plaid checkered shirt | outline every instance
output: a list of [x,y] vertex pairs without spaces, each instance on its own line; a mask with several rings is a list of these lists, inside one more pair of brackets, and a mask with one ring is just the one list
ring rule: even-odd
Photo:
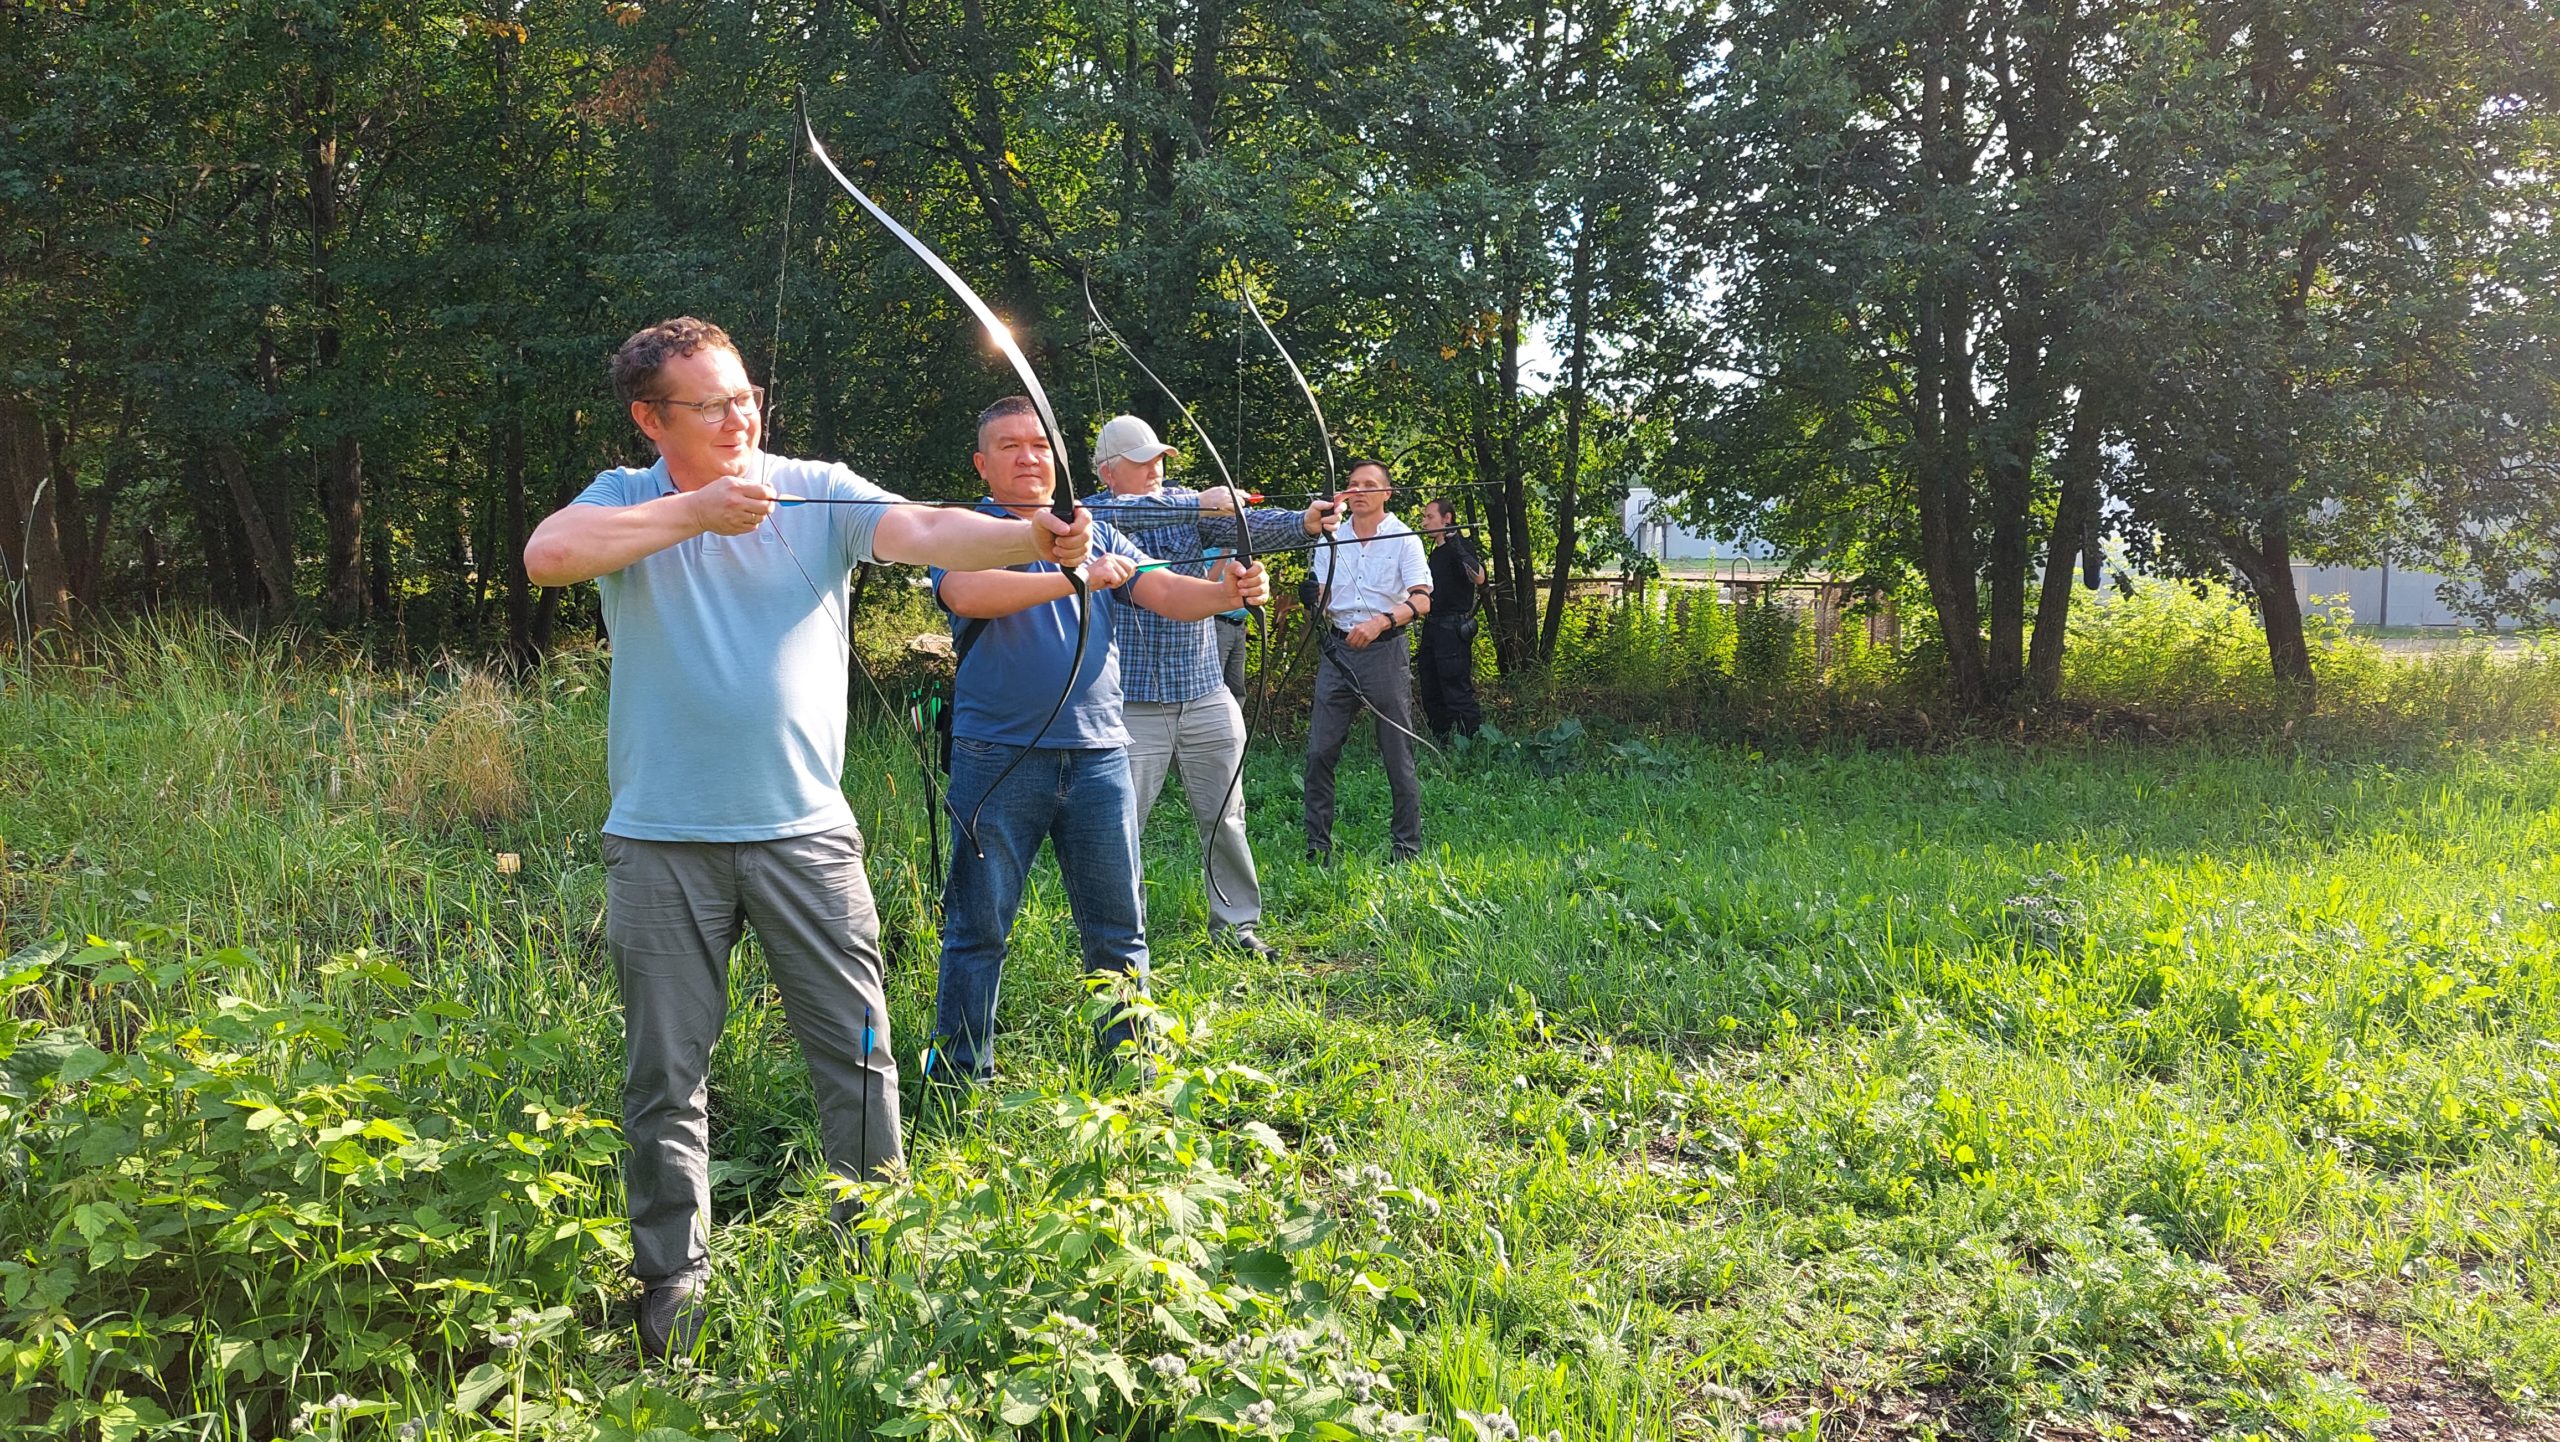
[[[1178,621],[1133,604],[1117,609],[1113,639],[1118,648],[1125,700],[1172,704],[1195,700],[1223,684],[1213,620]],[[1237,526],[1233,517],[1198,515],[1198,492],[1169,484],[1151,495],[1133,496],[1104,492],[1082,502],[1098,519],[1114,526],[1150,557],[1184,562],[1169,568],[1191,576],[1205,576],[1208,567],[1197,559],[1207,545],[1233,546]],[[1305,540],[1300,512],[1268,508],[1247,508],[1255,547],[1291,545]],[[1204,530],[1220,533],[1204,539]]]

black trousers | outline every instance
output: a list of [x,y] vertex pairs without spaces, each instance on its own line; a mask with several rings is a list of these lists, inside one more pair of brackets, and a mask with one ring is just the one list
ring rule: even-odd
[[1472,676],[1472,638],[1461,634],[1457,628],[1426,621],[1421,627],[1417,666],[1420,698],[1428,725],[1437,739],[1446,741],[1453,730],[1472,737],[1482,728],[1482,717]]
[[1228,622],[1224,617],[1215,618],[1217,640],[1222,678],[1226,686],[1240,703],[1246,700],[1246,683],[1245,672],[1248,622]]

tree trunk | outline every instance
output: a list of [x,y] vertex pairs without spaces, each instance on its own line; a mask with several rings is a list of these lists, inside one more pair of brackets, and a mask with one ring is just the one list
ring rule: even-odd
[[506,508],[504,497],[503,447],[496,424],[492,422],[486,447],[483,503],[477,507],[471,543],[475,561],[471,574],[472,588],[470,595],[471,634],[477,639],[483,633],[494,583],[500,579],[489,571],[490,564],[506,565],[498,550],[502,543]]
[[156,613],[164,603],[164,564],[157,528],[146,522],[139,534],[141,557],[141,603],[146,614]]
[[131,441],[138,406],[133,391],[127,387],[117,428],[104,459],[104,476],[98,492],[85,503],[85,530],[76,537],[83,551],[74,570],[74,592],[85,606],[101,605],[100,593],[104,588],[108,549],[116,505],[135,479],[136,459]]
[[1554,565],[1537,652],[1542,662],[1553,661],[1570,586],[1571,570],[1578,550],[1577,499],[1582,426],[1587,406],[1587,353],[1591,303],[1592,219],[1587,209],[1579,224],[1573,255],[1569,297],[1569,366],[1564,454],[1556,515],[1557,537]]
[[1496,648],[1506,673],[1534,657],[1532,627],[1535,591],[1534,554],[1529,527],[1524,465],[1520,453],[1520,345],[1525,281],[1516,249],[1507,242],[1501,248],[1505,279],[1500,337],[1499,382],[1495,401],[1500,424],[1493,439],[1500,457],[1498,484],[1501,504],[1494,521],[1502,542],[1496,561],[1510,603],[1496,614]]
[[1921,545],[1921,566],[1947,651],[1948,687],[1955,705],[1968,710],[1980,707],[1987,697],[1980,619],[1979,573],[1973,559],[1970,497],[1971,459],[1962,437],[1949,435],[1955,418],[1946,399],[1951,387],[1943,318],[1946,307],[1933,284],[1925,291],[1920,309],[1915,486]]
[[210,473],[209,463],[200,449],[188,449],[179,460],[182,493],[204,564],[207,606],[235,614],[254,608],[257,592],[253,568],[246,563],[236,510],[226,492],[218,489]]
[[364,560],[364,530],[362,448],[358,436],[344,432],[333,442],[323,481],[321,498],[326,525],[327,550],[323,614],[327,625],[340,629],[356,627],[364,623],[369,609]]
[[2253,544],[2248,538],[2227,532],[2218,537],[2224,553],[2247,582],[2261,614],[2280,706],[2290,715],[2309,715],[2317,700],[2301,605],[2293,584],[2288,528],[2281,520],[2267,524],[2263,538]]
[[2004,700],[2021,690],[2026,639],[2025,597],[2029,567],[2035,464],[2044,442],[2049,404],[2044,381],[2041,288],[2031,276],[2021,278],[2003,329],[2008,368],[2003,387],[2003,410],[1988,437],[1986,505],[1991,515],[1985,564],[1989,610],[1989,635],[1985,678],[1993,696]]
[[2098,405],[2084,394],[2075,412],[2059,463],[2057,508],[2047,548],[2038,607],[2029,649],[2027,691],[2034,700],[2051,701],[2059,696],[2072,586],[2081,568],[2075,561],[2085,552],[2094,565],[2100,502],[2097,479],[2102,431]]
[[329,445],[319,493],[326,532],[321,616],[329,627],[343,629],[361,625],[368,610],[363,559],[363,464],[361,440],[346,410],[351,389],[338,377],[343,343],[338,289],[331,271],[331,250],[339,217],[338,192],[339,143],[334,77],[324,71],[317,81],[304,148],[311,281],[318,324],[314,339],[317,380],[334,401],[327,423],[336,431]]
[[212,455],[229,491],[251,557],[261,595],[261,607],[272,620],[290,616],[294,603],[294,562],[291,544],[270,516],[253,479],[245,455],[229,440],[212,442]]
[[[1971,402],[1968,342],[1969,316],[1961,284],[1934,258],[1918,281],[1915,309],[1915,471],[1922,568],[1947,650],[1948,686],[1955,705],[1968,710],[1981,708],[1989,694],[1981,630],[1980,567],[1973,547]],[[1925,203],[1934,206],[1934,197],[1962,169],[1960,65],[1950,66],[1945,58],[1961,26],[1951,22],[1945,43],[1929,47],[1924,59],[1919,136]],[[1922,231],[1933,247],[1943,239],[1941,226],[1932,219]]]
[[1510,675],[1513,664],[1498,641],[1505,633],[1505,616],[1512,602],[1503,579],[1508,572],[1509,535],[1498,514],[1488,523],[1475,514],[1481,498],[1499,483],[1499,466],[1482,395],[1483,388],[1478,385],[1470,410],[1466,446],[1476,483],[1466,491],[1471,521],[1487,549],[1488,583],[1480,589],[1479,603],[1497,640],[1496,652],[1497,674]]
[[365,568],[369,615],[379,619],[389,619],[397,632],[405,633],[405,618],[399,606],[393,561],[394,551],[386,528],[377,515],[369,522],[365,548],[366,563]]
[[90,523],[90,498],[83,494],[78,466],[72,456],[72,428],[77,422],[78,403],[76,398],[63,408],[73,418],[69,423],[49,422],[43,426],[47,471],[51,481],[44,497],[52,513],[55,541],[60,550],[65,582],[74,607],[83,610],[95,608],[97,579],[86,542]]
[[539,659],[532,635],[534,599],[522,552],[530,531],[528,499],[525,493],[525,441],[520,400],[510,388],[501,400],[497,432],[500,503],[504,528],[494,552],[505,559],[506,650],[512,663],[527,668]]
[[27,623],[34,631],[70,625],[72,596],[58,521],[44,429],[33,404],[22,396],[0,396],[0,500],[7,502],[7,514],[0,518],[0,559],[6,560],[12,605],[21,608]]

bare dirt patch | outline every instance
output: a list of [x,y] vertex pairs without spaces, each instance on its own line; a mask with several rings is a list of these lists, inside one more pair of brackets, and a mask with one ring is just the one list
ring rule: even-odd
[[2528,1422],[2515,1417],[2496,1395],[2448,1363],[2425,1342],[2392,1325],[2361,1316],[2340,1313],[2326,1323],[2338,1363],[2347,1367],[2363,1394],[2391,1414],[2371,1427],[2378,1442],[2560,1442],[2560,1422],[2548,1418]]
[[2133,1415],[2111,1412],[2078,1417],[2042,1417],[2023,1427],[2002,1428],[1970,1405],[1957,1387],[1937,1386],[1910,1393],[1879,1394],[1850,1400],[1826,1416],[1821,1435],[1870,1442],[1903,1442],[1907,1439],[1958,1439],[1988,1437],[2006,1431],[2055,1442],[2202,1442],[2213,1434],[2202,1418],[2188,1409],[2158,1402],[2146,1403]]

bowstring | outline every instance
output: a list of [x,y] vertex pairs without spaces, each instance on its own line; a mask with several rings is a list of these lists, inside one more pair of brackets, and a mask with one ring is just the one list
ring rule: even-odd
[[[1309,615],[1309,633],[1316,651],[1332,661],[1350,691],[1382,725],[1401,734],[1437,757],[1446,758],[1440,747],[1388,715],[1360,685],[1343,651],[1351,648],[1331,634],[1330,607],[1338,575],[1339,549],[1327,550],[1324,584],[1319,593],[1319,614]],[[1297,385],[1310,410],[1325,468],[1328,495],[1338,492],[1335,458],[1329,431],[1314,391],[1301,369],[1252,298],[1249,276],[1239,272],[1239,292],[1244,304]],[[1364,548],[1360,565],[1365,575],[1367,553]],[[1354,527],[1355,543],[1366,545]]]
[[[849,591],[842,619],[799,556],[780,523],[781,505],[766,514],[773,533],[838,636],[853,669],[861,675],[891,726],[903,730],[918,761],[925,792],[929,856],[926,871],[936,907],[943,887],[937,809],[940,804],[935,764],[924,747],[920,725],[900,726],[901,716],[852,640]],[[788,269],[800,158],[799,146],[789,146],[772,331],[768,342],[767,401],[777,401],[781,393],[779,357],[784,332]],[[772,453],[760,434],[758,449],[759,480],[770,493]]]

